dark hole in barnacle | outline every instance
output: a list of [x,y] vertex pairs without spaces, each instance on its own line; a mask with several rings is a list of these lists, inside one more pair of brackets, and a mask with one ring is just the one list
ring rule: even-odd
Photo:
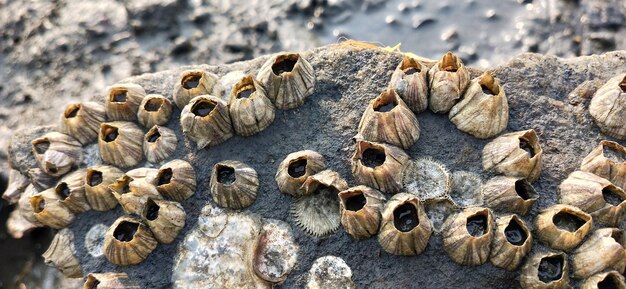
[[118,91],[113,91],[111,96],[110,99],[111,102],[123,103],[126,102],[127,98],[127,90],[116,90]]
[[153,221],[157,219],[159,212],[160,206],[157,205],[152,199],[148,199],[145,210],[144,215],[148,220]]
[[307,160],[308,159],[304,158],[303,159],[299,159],[290,163],[288,167],[288,173],[291,177],[296,178],[303,177],[306,173],[307,164]]
[[557,255],[553,256],[550,256],[542,258],[539,265],[538,272],[538,276],[541,282],[548,283],[561,279],[563,273],[564,259],[562,255]]
[[534,149],[528,140],[522,137],[520,137],[519,140],[519,147],[527,152],[530,158],[534,157],[535,155],[535,151]]
[[291,55],[287,55],[279,57],[278,57],[272,66],[272,70],[275,75],[279,75],[285,72],[291,72],[295,66],[299,58],[299,56],[295,54],[289,54]]
[[245,98],[249,98],[256,90],[253,85],[248,85],[244,87],[237,93],[237,99]]
[[368,148],[363,152],[362,157],[362,163],[366,166],[372,168],[378,167],[384,163],[386,159],[386,155],[382,149],[374,148]]
[[406,75],[411,75],[416,73],[420,73],[422,68],[421,65],[414,60],[410,58],[404,58],[402,62],[401,69],[404,73]]
[[586,223],[584,220],[577,216],[567,212],[562,211],[553,216],[553,222],[559,229],[564,230],[571,232],[575,232]]
[[622,90],[622,92],[626,93],[626,76],[625,76],[620,83],[619,86]]
[[388,112],[392,110],[398,104],[395,98],[391,95],[383,95],[378,98],[373,107],[374,111],[381,112]]
[[155,112],[159,110],[163,104],[163,99],[157,98],[151,98],[145,103],[144,108],[147,111],[151,112]]
[[120,222],[113,232],[114,238],[122,242],[128,242],[132,240],[133,240],[134,236],[138,229],[139,225],[139,224],[135,222],[125,221]]
[[413,204],[409,203],[405,203],[395,208],[393,212],[394,216],[394,225],[396,229],[402,232],[408,232],[418,226],[420,222],[419,219],[417,209]]
[[469,234],[474,237],[479,237],[483,235],[487,232],[488,226],[487,221],[487,217],[485,214],[481,213],[477,213],[477,214],[471,216],[467,218],[466,223],[466,228]]
[[31,205],[35,213],[39,213],[43,211],[45,209],[46,203],[44,199],[45,198],[38,196],[40,197],[35,197],[34,202],[31,202]]
[[528,237],[528,235],[526,231],[523,227],[518,220],[513,218],[505,229],[505,235],[508,242],[514,245],[519,246],[523,245]]
[[515,191],[519,197],[520,197],[524,200],[527,200],[532,198],[535,197],[536,193],[533,187],[532,186],[528,181],[524,179],[520,179],[515,182]]
[[355,212],[360,210],[365,206],[367,201],[363,193],[362,192],[358,192],[358,194],[353,195],[348,198],[345,202],[345,206],[347,210],[351,211],[355,211]]
[[235,182],[236,178],[235,170],[232,167],[224,165],[218,165],[217,170],[217,181],[225,185],[230,185]]
[[58,170],[57,168],[54,164],[48,163],[47,163],[48,168],[47,168],[50,173],[55,174],[59,171]]
[[618,278],[613,274],[607,274],[604,279],[597,284],[597,288],[600,289],[615,289],[620,288],[619,283],[620,285],[620,282]]
[[39,140],[41,141],[37,141],[34,145],[35,150],[37,153],[38,154],[43,154],[48,150],[50,146],[50,142],[47,140]]
[[196,88],[199,84],[201,77],[201,75],[199,74],[191,74],[184,77],[183,76],[182,85],[185,89],[191,89]]
[[602,193],[604,200],[609,204],[613,206],[619,206],[624,200],[624,199],[620,194],[619,189],[613,186],[608,186],[604,188],[603,187]]
[[118,129],[117,127],[107,125],[103,125],[101,129],[102,139],[102,140],[106,142],[110,142],[115,141],[119,134]]
[[66,198],[70,196],[71,192],[67,184],[68,183],[62,182],[55,187],[55,191],[58,196],[61,200],[65,200]]
[[102,183],[103,179],[103,175],[102,172],[95,170],[89,170],[87,173],[87,182],[89,186],[94,187]]
[[407,75],[411,75],[417,73],[418,73],[421,71],[414,67],[410,67],[412,68],[408,68],[404,70],[404,73]]
[[612,161],[616,163],[622,163],[626,162],[626,151],[618,149],[618,148],[612,145],[608,145],[604,144],[603,147],[603,156]]
[[195,103],[192,108],[192,113],[197,116],[204,117],[210,114],[211,111],[215,108],[215,104],[209,101],[204,100],[200,100],[200,101]]
[[157,141],[161,136],[160,131],[159,133],[158,129],[154,129],[156,130],[149,132],[147,139],[148,142],[153,143]]
[[157,182],[158,186],[169,184],[173,175],[172,169],[170,168],[166,168],[160,170],[157,176]]
[[616,229],[612,232],[611,237],[614,240],[623,247],[626,245],[626,236],[624,235],[624,231],[623,231],[619,229]]
[[72,118],[76,117],[80,109],[80,104],[75,104],[68,106],[64,113],[65,118]]

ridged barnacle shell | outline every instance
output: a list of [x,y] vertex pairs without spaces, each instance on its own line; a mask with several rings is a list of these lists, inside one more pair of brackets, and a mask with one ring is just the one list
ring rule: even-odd
[[444,224],[442,230],[443,248],[453,261],[461,265],[472,266],[480,265],[486,262],[489,258],[493,236],[493,231],[494,223],[492,214],[490,210],[486,208],[476,207],[470,207],[448,218]]
[[580,170],[592,173],[611,181],[613,184],[626,190],[626,148],[615,142],[604,140],[584,158],[581,165]]
[[387,144],[371,142],[363,140],[358,140],[355,146],[355,152],[352,157],[352,172],[357,182],[384,192],[391,193],[399,192],[402,188],[403,173],[411,158],[400,148]]
[[147,160],[152,163],[157,163],[169,158],[176,148],[178,140],[174,131],[168,128],[157,125],[154,125],[145,135],[143,142],[143,152],[145,155]]
[[408,193],[418,196],[418,198],[425,201],[436,198],[446,197],[451,187],[451,182],[450,175],[446,167],[439,162],[429,157],[424,157],[413,161],[409,161],[403,175],[403,183],[404,189]]
[[70,173],[62,178],[54,188],[54,190],[62,204],[63,204],[75,214],[84,212],[90,210],[91,208],[88,202],[85,191],[85,174],[86,172],[83,168]]
[[428,66],[425,64],[409,56],[405,56],[392,74],[390,84],[390,88],[394,89],[401,97],[408,107],[415,113],[419,113],[427,109],[428,103]]
[[326,169],[324,158],[321,154],[311,150],[304,150],[288,154],[285,158],[279,165],[275,177],[277,184],[279,190],[283,193],[298,197],[300,192],[299,188],[303,185],[307,178]]
[[252,75],[247,75],[238,82],[232,88],[228,103],[229,107],[229,111],[235,133],[242,136],[248,136],[253,135],[265,129],[273,122],[275,115],[275,110],[274,106],[267,96],[265,90]]
[[50,244],[49,248],[42,255],[46,264],[47,265],[59,269],[65,277],[72,278],[79,278],[83,276],[82,269],[78,260],[75,255],[74,236],[72,232],[68,229],[61,229],[55,236]]
[[231,120],[227,103],[215,96],[209,95],[202,95],[194,98],[183,108],[180,120],[181,126],[184,134],[196,143],[199,149],[209,146],[213,146],[223,142],[233,136],[233,130]]
[[162,197],[155,186],[151,183],[144,179],[134,179],[126,174],[124,174],[108,187],[111,189],[113,195],[122,207],[125,213],[140,215],[143,208],[148,199],[149,198],[158,199],[162,199]]
[[413,255],[417,255],[423,252],[428,244],[429,239],[432,233],[432,228],[421,201],[416,197],[410,194],[400,193],[393,196],[387,203],[382,213],[382,219],[380,231],[378,235],[378,241],[382,248],[387,252],[396,255],[403,255],[408,256]]
[[73,137],[84,145],[89,143],[95,140],[98,134],[99,127],[102,122],[106,121],[106,115],[104,107],[100,104],[95,102],[84,102],[82,103],[73,103],[68,105],[60,118],[59,131]]
[[43,224],[54,229],[61,229],[67,227],[74,219],[74,215],[65,205],[61,203],[58,196],[53,189],[49,189],[42,192],[32,195],[29,199],[30,204],[36,219]]
[[585,237],[592,227],[592,217],[578,208],[572,206],[571,205],[554,205],[544,210],[536,217],[535,224],[535,228],[538,239],[552,248],[567,251],[576,247]]
[[463,208],[473,206],[482,206],[484,201],[483,192],[483,183],[480,175],[473,172],[465,171],[456,171],[450,176],[451,183],[451,187],[449,195],[450,198],[454,203]]
[[123,171],[111,166],[95,166],[87,168],[84,181],[86,198],[92,209],[96,211],[107,211],[112,209],[117,206],[118,203],[109,186],[114,183],[117,179],[123,175]]
[[236,209],[240,209],[248,207],[256,200],[256,196],[259,185],[259,181],[257,173],[253,168],[241,162],[232,160],[218,162],[213,168],[210,183],[211,194],[214,201],[218,206]]
[[9,204],[13,204],[17,203],[20,197],[23,193],[26,188],[31,184],[28,176],[23,174],[18,170],[10,168],[7,186],[3,194],[2,193],[2,198],[6,200]]
[[38,226],[43,226],[43,224],[39,221],[35,215],[35,208],[31,204],[30,200],[32,196],[39,194],[39,191],[32,185],[28,185],[22,194],[19,199],[15,210],[18,210],[19,214],[28,222]]
[[463,99],[452,108],[449,113],[449,119],[458,129],[471,135],[477,138],[484,139],[493,137],[500,133],[507,127],[509,116],[509,109],[506,95],[498,80],[493,77],[491,73],[485,72],[483,75],[473,80],[465,93]]
[[105,101],[105,111],[110,120],[117,121],[133,121],[137,119],[137,115],[140,104],[145,96],[146,93],[142,86],[132,83],[115,84],[108,88],[107,95]]
[[184,226],[185,222],[186,214],[182,206],[177,202],[148,198],[148,199],[141,213],[142,220],[150,229],[155,237],[160,243],[169,244],[174,241]]
[[295,53],[280,53],[268,59],[260,69],[257,75],[258,80],[266,90],[267,96],[274,104],[276,108],[284,110],[296,108],[304,104],[307,97],[313,93],[316,80],[315,73],[310,63],[299,54]]
[[597,90],[592,99],[589,106],[589,111],[596,123],[605,134],[620,139],[626,139],[626,74],[619,74],[606,82],[601,88]]
[[172,110],[172,105],[170,100],[161,95],[155,94],[149,94],[143,98],[138,110],[137,115],[138,120],[140,124],[147,128],[153,127],[155,125],[165,125],[169,121]]
[[374,142],[381,142],[391,144],[406,149],[410,147],[419,139],[420,133],[419,123],[415,115],[393,89],[387,89],[370,102],[362,116],[358,128],[359,135],[366,140]]
[[338,193],[344,190],[348,189],[348,184],[338,173],[330,170],[325,170],[308,177],[300,189],[299,197],[292,205],[291,211],[298,225],[306,232],[316,237],[323,237],[332,233],[338,229],[340,225],[340,213],[338,201]]
[[31,183],[37,190],[42,191],[50,188],[54,186],[58,182],[58,178],[54,176],[48,174],[42,169],[38,167],[28,169],[27,174]]
[[520,276],[520,284],[523,289],[562,289],[571,288],[569,281],[569,266],[567,258],[567,255],[561,252],[539,252],[530,257],[522,269]]
[[623,276],[619,272],[615,271],[608,271],[610,272],[600,273],[590,277],[583,282],[580,288],[583,289],[626,289],[626,282]]
[[182,109],[195,97],[201,95],[213,95],[220,96],[220,91],[218,81],[218,77],[214,74],[201,70],[188,70],[182,72],[179,79],[174,89],[173,96],[174,101],[179,108]]
[[151,183],[155,185],[159,193],[163,196],[171,200],[182,202],[194,194],[196,190],[196,174],[192,165],[186,161],[178,159],[175,159],[165,164],[160,167],[156,176],[151,182]]
[[153,184],[154,180],[157,175],[159,170],[156,168],[139,167],[141,168],[137,168],[127,171],[125,174],[135,180],[140,180],[149,182]]
[[532,185],[527,180],[522,177],[517,177],[497,176],[488,181],[483,188],[483,194],[486,205],[495,210],[523,215],[526,215],[538,198],[538,195]]
[[482,163],[485,170],[493,170],[497,173],[503,174],[509,176],[523,177],[532,182],[539,177],[541,170],[543,152],[539,144],[538,138],[534,130],[530,130],[508,133],[497,138],[492,141],[485,146],[482,153]]
[[157,241],[148,227],[137,218],[128,216],[122,216],[116,220],[106,232],[103,247],[104,256],[113,264],[122,266],[139,264],[157,247]]
[[343,191],[338,194],[340,202],[341,223],[348,234],[356,239],[365,239],[377,234],[379,230],[381,219],[381,212],[383,208],[385,199],[384,195],[380,192],[369,187],[363,186],[356,186]]
[[41,169],[47,174],[54,176],[59,176],[63,175],[82,162],[83,157],[82,146],[76,139],[68,135],[57,132],[49,132],[42,136],[31,141],[32,148],[32,152]]
[[126,273],[91,273],[87,275],[86,280],[84,284],[84,289],[138,289],[142,288],[129,278]]
[[123,168],[135,166],[143,160],[143,145],[144,133],[137,125],[131,122],[119,121],[102,123],[100,127],[99,140],[98,145],[101,158],[105,162]]
[[578,207],[584,211],[591,214],[595,222],[611,226],[618,226],[623,219],[626,212],[626,194],[621,188],[617,187],[607,180],[591,173],[580,171],[575,171],[568,176],[559,186],[559,199],[561,203]]
[[615,228],[605,228],[597,230],[578,248],[573,252],[572,259],[573,276],[576,278],[586,278],[592,275],[605,270],[610,269],[616,270],[623,273],[626,265],[626,236],[623,230]]
[[428,72],[429,84],[429,106],[430,110],[436,113],[447,113],[456,103],[460,99],[468,84],[470,75],[468,71],[460,58],[448,51],[435,65],[433,65]]
[[493,265],[511,271],[515,270],[521,263],[532,247],[533,239],[531,232],[524,221],[516,215],[503,216],[496,220],[496,228],[490,255],[490,260]]

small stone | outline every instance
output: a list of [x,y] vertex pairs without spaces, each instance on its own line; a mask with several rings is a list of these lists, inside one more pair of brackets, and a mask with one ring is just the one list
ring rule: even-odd
[[357,287],[352,280],[352,272],[350,268],[343,259],[333,256],[324,256],[316,260],[309,271],[309,275],[307,281],[307,289],[353,289]]

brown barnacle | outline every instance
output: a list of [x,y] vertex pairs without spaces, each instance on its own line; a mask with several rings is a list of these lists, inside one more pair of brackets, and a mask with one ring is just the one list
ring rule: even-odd
[[264,130],[273,122],[275,115],[275,109],[273,104],[268,98],[265,90],[252,75],[247,75],[238,82],[232,88],[228,104],[233,127],[236,134],[243,136],[250,136]]
[[324,158],[321,154],[311,150],[304,150],[288,154],[285,158],[279,165],[275,177],[277,184],[279,190],[283,193],[298,197],[298,190],[304,183],[307,178],[326,169]]
[[233,129],[227,103],[215,96],[209,95],[203,95],[193,98],[182,110],[180,122],[184,134],[196,143],[199,149],[209,146],[213,146],[223,142],[233,136]]
[[447,113],[460,99],[469,83],[469,79],[470,75],[468,71],[460,58],[448,51],[436,64],[431,67],[428,73],[429,85],[429,106],[430,110],[436,113]]
[[87,199],[85,189],[85,176],[86,172],[83,168],[68,174],[61,179],[54,188],[54,191],[57,195],[59,201],[75,214],[81,213],[90,210],[91,208]]
[[106,121],[106,116],[105,109],[101,104],[94,102],[84,102],[82,103],[73,103],[66,106],[65,111],[62,113],[59,126],[59,131],[73,137],[82,144],[85,145],[95,140],[98,134],[99,127],[102,122]]
[[265,89],[267,96],[274,104],[276,108],[284,110],[296,108],[304,104],[307,97],[313,93],[316,80],[314,69],[308,61],[299,54],[295,53],[285,53],[283,52],[268,59],[260,69],[257,75],[257,79]]
[[355,145],[355,152],[352,157],[352,172],[357,182],[364,185],[377,189],[383,192],[390,193],[399,192],[402,188],[403,173],[411,158],[400,148],[390,145],[360,140]]
[[43,224],[37,219],[35,215],[35,211],[31,204],[30,199],[35,195],[39,194],[39,191],[32,185],[28,185],[25,189],[21,195],[17,203],[16,208],[23,219],[32,224],[38,226],[43,226]]
[[9,174],[7,186],[2,196],[2,198],[6,200],[9,204],[13,204],[17,203],[26,188],[30,185],[30,181],[28,177],[19,171],[15,169],[11,168]]
[[626,74],[622,73],[608,80],[602,87],[597,90],[592,99],[589,106],[589,112],[603,133],[619,139],[626,139]]
[[196,190],[196,173],[193,167],[189,162],[179,159],[175,159],[161,166],[158,171],[155,178],[150,182],[155,185],[159,193],[163,196],[171,200],[182,202],[194,194]]
[[395,195],[388,201],[383,210],[380,231],[378,235],[378,242],[385,251],[391,254],[408,256],[417,255],[423,252],[428,244],[429,239],[432,233],[432,228],[422,203],[418,198],[410,194],[400,193]]
[[516,215],[502,216],[496,220],[496,227],[490,256],[490,260],[493,265],[511,271],[516,270],[532,247],[533,239],[532,235],[528,227],[524,221]]
[[138,109],[137,116],[138,120],[140,124],[147,128],[153,127],[155,125],[165,125],[169,121],[172,111],[172,105],[170,100],[161,95],[155,94],[150,94],[144,97]]
[[493,236],[493,231],[494,223],[492,214],[490,210],[486,208],[476,207],[470,207],[448,218],[444,224],[442,229],[443,247],[452,260],[460,265],[473,266],[484,264],[489,258]]
[[47,174],[54,176],[59,176],[63,175],[82,162],[83,156],[82,145],[75,139],[68,135],[57,132],[50,132],[31,141],[32,148],[32,152],[41,169]]
[[573,252],[572,259],[573,276],[576,278],[587,278],[595,274],[608,269],[616,270],[623,273],[626,265],[626,236],[624,230],[613,228],[603,228],[597,230],[578,248]]
[[256,199],[257,192],[259,187],[259,181],[257,173],[253,168],[241,162],[232,160],[218,162],[214,165],[211,176],[210,185],[211,194],[214,201],[218,206],[234,209],[242,209],[252,205]]
[[589,232],[593,225],[592,216],[573,206],[557,204],[550,207],[540,212],[535,221],[535,229],[539,240],[554,249],[568,251],[576,247],[584,238]]
[[486,205],[494,210],[518,214],[522,215],[526,215],[538,198],[538,195],[532,185],[525,179],[521,177],[517,177],[497,176],[488,181],[483,187],[483,194]]
[[386,89],[377,97],[371,101],[363,114],[358,127],[358,132],[361,137],[368,141],[388,143],[406,149],[410,147],[419,139],[420,131],[419,124],[416,116],[393,89]]
[[461,101],[454,106],[449,113],[449,120],[460,130],[480,139],[492,138],[504,130],[508,126],[509,112],[506,94],[499,81],[493,77],[491,73],[486,72],[471,82]]
[[83,289],[140,289],[141,287],[135,282],[130,279],[126,273],[91,273],[87,275],[86,280],[83,286]]
[[341,223],[348,234],[356,239],[364,239],[369,238],[377,234],[379,230],[381,219],[381,212],[384,206],[385,198],[383,194],[377,190],[366,186],[361,185],[344,190],[339,193],[341,219]]
[[143,261],[157,246],[157,241],[154,236],[149,227],[142,223],[138,218],[129,216],[122,216],[115,221],[107,231],[104,238],[103,252],[107,260],[116,265],[124,266],[137,264]]
[[94,166],[86,169],[84,180],[85,196],[91,208],[96,211],[107,211],[112,209],[117,206],[118,203],[109,186],[115,182],[120,177],[124,174],[121,170],[111,166]]
[[99,150],[102,160],[107,163],[123,168],[135,166],[143,160],[143,143],[144,135],[142,130],[135,124],[131,122],[115,121],[101,124],[99,136]]
[[497,173],[509,176],[522,177],[526,178],[530,182],[535,181],[539,176],[541,171],[543,152],[539,144],[539,140],[534,130],[530,130],[514,132],[505,134],[495,139],[483,147],[482,158],[482,163],[484,170],[493,170]]
[[74,237],[73,232],[66,228],[59,231],[55,236],[50,244],[49,248],[42,254],[42,256],[46,265],[59,269],[65,277],[72,278],[79,278],[83,276],[82,268],[75,254]]
[[150,229],[155,237],[160,243],[169,244],[174,241],[184,226],[185,222],[186,214],[181,204],[177,202],[148,198],[142,211],[141,216],[142,220]]
[[595,148],[583,159],[580,170],[592,173],[611,181],[614,185],[619,187],[623,190],[626,190],[626,148],[615,142],[606,140],[602,140],[599,145]]
[[145,135],[143,143],[143,152],[149,162],[153,163],[157,163],[169,158],[176,148],[178,141],[175,132],[171,129],[157,125],[154,125]]
[[141,180],[153,183],[154,179],[158,173],[158,169],[154,168],[140,167],[141,168],[137,168],[127,171],[125,174],[135,180]]
[[526,289],[564,289],[571,288],[569,276],[569,267],[567,255],[561,252],[539,252],[530,257],[521,270],[520,279],[521,288]]
[[182,72],[174,89],[173,96],[174,101],[178,108],[182,109],[195,97],[201,95],[215,95],[219,97],[219,87],[217,75],[201,70],[187,70]]
[[584,211],[591,214],[595,222],[610,226],[618,226],[621,222],[626,212],[626,193],[620,188],[614,185],[609,181],[603,178],[587,172],[580,171],[576,171],[571,174],[559,185],[559,199],[561,203],[578,207]]
[[626,282],[623,276],[619,272],[615,271],[608,271],[610,272],[600,273],[592,276],[586,279],[582,284],[580,288],[583,289],[626,289]]
[[425,64],[409,56],[405,56],[392,74],[389,87],[393,89],[398,93],[409,108],[415,113],[419,113],[427,109],[428,103],[428,66]]
[[39,191],[43,191],[52,187],[58,182],[58,177],[53,176],[48,174],[42,169],[38,167],[35,167],[28,170],[27,174],[31,184]]
[[108,89],[105,101],[105,108],[106,114],[110,120],[117,121],[132,121],[137,120],[137,114],[141,103],[146,94],[146,93],[143,87],[137,84],[131,83],[126,83],[122,84],[117,84],[110,87]]
[[134,179],[126,174],[124,174],[113,183],[109,187],[113,195],[122,207],[125,213],[140,215],[143,208],[148,199],[149,198],[158,199],[162,199],[162,197],[155,186],[151,183],[144,179]]
[[60,200],[54,189],[49,189],[33,195],[29,199],[30,205],[34,213],[35,218],[41,223],[54,229],[61,229],[67,227],[74,219],[74,215]]

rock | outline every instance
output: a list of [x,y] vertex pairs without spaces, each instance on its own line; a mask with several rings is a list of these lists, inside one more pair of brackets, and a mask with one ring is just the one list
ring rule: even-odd
[[352,271],[342,258],[334,256],[325,256],[315,260],[309,272],[306,288],[311,289],[352,289],[357,288],[352,280]]

